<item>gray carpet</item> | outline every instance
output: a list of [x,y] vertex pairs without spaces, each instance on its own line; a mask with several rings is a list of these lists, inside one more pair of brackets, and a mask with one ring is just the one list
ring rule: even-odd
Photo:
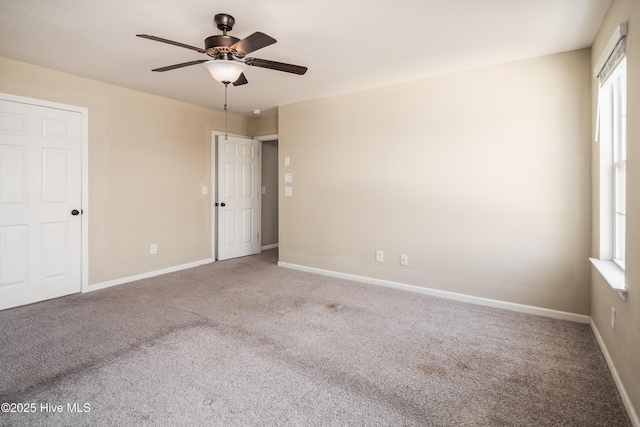
[[383,426],[631,426],[604,359],[588,325],[523,314],[309,274],[277,267],[277,249],[260,255],[221,262],[95,292],[71,296],[0,312],[0,402],[21,403],[36,413],[0,413],[0,424],[21,426],[92,425],[344,426],[349,425]]

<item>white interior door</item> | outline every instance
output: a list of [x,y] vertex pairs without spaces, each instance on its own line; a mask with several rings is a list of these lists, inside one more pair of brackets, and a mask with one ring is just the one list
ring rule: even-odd
[[80,292],[81,288],[81,170],[82,118],[81,113],[4,100],[0,100],[0,309],[8,308]]
[[218,136],[217,159],[217,169],[218,173],[217,188],[217,241],[217,259],[222,260],[260,253],[260,170],[259,141],[252,139],[248,139],[229,136],[227,140]]

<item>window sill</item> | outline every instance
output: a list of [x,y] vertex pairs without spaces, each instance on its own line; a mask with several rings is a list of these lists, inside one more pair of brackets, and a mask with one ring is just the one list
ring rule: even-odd
[[625,283],[625,272],[617,265],[613,261],[609,261],[592,258],[588,258],[594,266],[600,273],[605,280],[610,285],[612,289],[616,291],[625,302],[627,299],[627,289]]

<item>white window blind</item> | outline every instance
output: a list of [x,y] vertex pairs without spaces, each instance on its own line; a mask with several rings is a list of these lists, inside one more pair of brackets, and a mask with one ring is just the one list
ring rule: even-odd
[[594,69],[594,77],[599,79],[600,83],[604,82],[617,63],[620,61],[625,54],[626,48],[627,22],[621,22],[616,29]]
[[627,22],[620,22],[595,67],[593,71],[594,77],[599,80],[599,90],[597,103],[595,141],[599,141],[600,123],[600,110],[601,98],[600,90],[603,84],[607,79],[620,61],[625,57],[626,51]]

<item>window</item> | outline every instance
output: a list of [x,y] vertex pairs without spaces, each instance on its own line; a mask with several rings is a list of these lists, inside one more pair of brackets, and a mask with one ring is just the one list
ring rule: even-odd
[[626,218],[626,118],[626,61],[624,57],[616,66],[612,73],[604,83],[602,90],[610,92],[604,97],[611,103],[606,109],[611,111],[609,115],[611,134],[604,137],[610,139],[610,145],[604,141],[606,146],[612,146],[612,187],[611,191],[612,205],[612,230],[611,235],[612,259],[620,268],[625,269],[625,240]]
[[626,213],[626,168],[627,88],[627,71],[625,51],[626,45],[626,24],[621,22],[594,71],[594,76],[599,79],[598,105],[596,129],[596,140],[600,145],[599,156],[600,180],[599,209],[600,247],[599,259],[592,259],[593,263],[612,287],[620,292],[626,292],[625,279]]

